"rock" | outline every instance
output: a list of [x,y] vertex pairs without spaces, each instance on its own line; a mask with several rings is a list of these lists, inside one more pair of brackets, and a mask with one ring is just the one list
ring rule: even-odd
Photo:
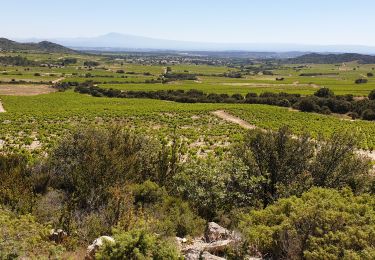
[[193,248],[189,249],[184,253],[184,259],[187,260],[200,260],[201,251]]
[[231,246],[235,243],[235,241],[231,239],[227,239],[229,240],[224,240],[218,241],[211,243],[207,244],[204,248],[204,250],[210,252],[208,253],[216,254],[224,252],[225,250],[226,249]]
[[85,258],[86,260],[90,260],[95,259],[95,255],[99,248],[102,247],[105,241],[109,243],[115,243],[115,241],[112,237],[108,236],[101,236],[93,241],[93,243],[87,247],[86,257]]
[[209,222],[205,233],[205,237],[207,242],[213,242],[221,240],[225,240],[231,238],[231,232],[228,230],[222,227],[216,223],[214,222]]
[[200,257],[201,259],[206,260],[227,260],[224,258],[213,255],[206,251],[202,253]]
[[51,229],[50,232],[50,234],[49,238],[52,242],[53,241],[58,244],[62,243],[67,236],[67,233],[61,229]]

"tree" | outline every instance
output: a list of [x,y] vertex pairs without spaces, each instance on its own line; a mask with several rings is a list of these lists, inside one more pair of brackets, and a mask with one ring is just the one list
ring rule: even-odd
[[328,88],[324,87],[322,88],[321,88],[313,94],[316,95],[314,96],[325,98],[333,97],[334,95],[333,91]]
[[365,120],[369,120],[371,121],[375,120],[375,111],[371,109],[368,109],[364,110],[362,114],[362,118]]
[[345,133],[335,133],[328,138],[319,140],[316,150],[316,154],[314,160],[309,167],[313,180],[313,184],[316,186],[330,188],[340,188],[349,187],[356,193],[367,191],[368,185],[371,179],[369,173],[371,169],[370,162],[369,160],[356,154],[356,151],[359,144],[359,140],[353,133],[349,134]]
[[366,79],[360,78],[362,79],[359,79],[355,80],[355,83],[358,84],[364,84],[368,82],[368,80]]
[[[293,192],[297,193],[302,192],[309,186],[309,181],[304,179],[309,178],[305,174],[309,167],[309,163],[313,156],[313,147],[308,135],[304,135],[300,138],[293,138],[289,129],[285,127],[276,132],[258,133],[254,136],[250,134],[247,136],[243,144],[236,153],[244,162],[254,176],[262,176],[265,180],[262,184],[261,194],[257,196],[263,200],[263,205],[268,205],[280,197],[288,195]],[[302,184],[302,180],[305,180],[305,184]],[[295,186],[295,189],[290,188]]]
[[368,98],[371,100],[375,100],[375,90],[373,90],[369,93]]
[[260,183],[261,187],[260,192],[255,197],[263,201],[263,205],[267,206],[279,198],[286,197],[293,195],[299,195],[308,190],[313,185],[321,187],[338,188],[349,187],[357,193],[367,191],[373,178],[371,174],[371,165],[369,160],[356,154],[358,140],[351,135],[344,133],[332,135],[330,138],[312,141],[307,134],[297,137],[293,136],[289,129],[284,127],[275,132],[260,133],[254,134],[250,133],[236,150],[235,155],[242,160],[247,167],[249,176],[257,177],[261,177],[265,180]]
[[301,100],[298,105],[299,110],[301,110],[303,112],[311,112],[318,111],[319,109],[319,108],[313,99],[309,98],[305,98]]
[[156,145],[152,141],[129,130],[124,130],[119,127],[113,127],[108,130],[92,129],[81,129],[62,140],[55,150],[51,154],[48,164],[53,187],[66,191],[71,197],[71,201],[75,203],[77,207],[87,209],[88,211],[97,209],[107,202],[110,194],[109,191],[111,187],[123,184],[130,181],[137,182],[141,182],[147,179],[153,179],[156,174],[157,155],[158,150]]
[[375,259],[375,251],[373,244],[375,240],[375,217],[375,200],[373,196],[369,195],[355,196],[347,189],[340,191],[321,188],[313,188],[298,198],[294,196],[286,199],[282,199],[262,210],[255,210],[242,215],[239,226],[245,238],[249,254],[257,254],[273,259]]

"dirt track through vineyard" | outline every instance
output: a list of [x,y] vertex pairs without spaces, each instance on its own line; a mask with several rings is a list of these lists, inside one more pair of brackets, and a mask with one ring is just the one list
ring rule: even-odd
[[[261,129],[254,125],[253,125],[242,119],[233,115],[229,114],[230,113],[223,111],[225,110],[216,110],[218,111],[213,111],[212,114],[228,122],[230,122],[238,125],[246,129],[252,130],[253,129]],[[375,151],[358,150],[357,153],[357,154],[367,156],[373,161],[375,161]],[[267,130],[263,129],[261,130],[265,131]]]
[[218,110],[211,113],[222,119],[226,121],[231,122],[237,124],[246,129],[254,129],[258,128],[258,127],[247,122],[238,117],[232,115],[228,113],[223,110]]
[[2,104],[1,99],[0,101],[0,113],[2,113],[6,112]]

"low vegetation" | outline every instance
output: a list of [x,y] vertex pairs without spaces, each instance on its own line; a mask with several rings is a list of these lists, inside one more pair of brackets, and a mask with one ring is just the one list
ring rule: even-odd
[[[244,141],[233,148],[232,155],[220,162],[215,158],[187,158],[176,139],[173,144],[166,146],[133,131],[114,126],[107,129],[86,129],[78,130],[60,141],[47,157],[32,161],[20,155],[2,155],[1,161],[3,185],[0,190],[0,201],[7,219],[13,215],[28,227],[33,224],[44,228],[37,228],[38,245],[47,249],[38,250],[40,256],[69,251],[91,242],[100,235],[113,235],[117,243],[106,245],[97,255],[100,260],[110,257],[133,257],[150,256],[154,259],[178,259],[179,254],[171,238],[175,236],[196,236],[204,232],[204,222],[214,220],[233,227],[239,225],[246,237],[245,250],[235,254],[245,254],[250,250],[254,254],[281,256],[285,254],[302,254],[287,248],[277,249],[269,239],[278,239],[269,232],[280,232],[273,227],[260,237],[269,240],[252,240],[258,229],[258,222],[251,218],[257,211],[247,217],[246,212],[250,209],[259,210],[260,214],[267,214],[260,221],[275,217],[274,211],[289,201],[303,201],[318,192],[324,193],[328,201],[323,203],[333,206],[329,199],[342,193],[357,201],[352,193],[370,199],[369,195],[359,195],[373,192],[374,182],[369,161],[356,154],[357,143],[354,138],[343,135],[336,135],[316,143],[306,136],[296,139],[288,129],[284,128],[275,133],[250,132]],[[60,228],[67,232],[67,238],[58,246],[49,241],[45,231],[48,225],[56,229]],[[369,255],[365,244],[360,247],[348,244],[344,255]],[[7,257],[25,254],[15,238],[8,241],[17,245],[14,249],[5,251]],[[302,250],[303,254],[334,254],[338,249],[331,249],[326,252],[315,252],[314,246]],[[368,215],[373,209],[373,204],[358,197],[358,202],[367,205]],[[313,206],[311,214],[317,209],[328,216],[331,209]],[[320,241],[318,234],[316,242],[339,247],[328,239]],[[286,226],[289,220],[286,216],[280,223],[280,229]],[[355,219],[354,212],[348,210],[346,218]],[[244,220],[235,217],[238,212],[244,212]],[[363,229],[370,230],[375,223],[369,222]],[[33,214],[25,219],[21,214]],[[307,229],[302,232],[317,232]],[[22,228],[17,225],[8,228]],[[249,226],[246,221],[252,221]],[[322,188],[317,190],[312,187]]]

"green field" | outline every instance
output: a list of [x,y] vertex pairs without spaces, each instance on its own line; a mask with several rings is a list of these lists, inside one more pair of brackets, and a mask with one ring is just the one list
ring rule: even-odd
[[[228,149],[228,144],[240,139],[245,130],[238,126],[219,119],[210,112],[217,110],[225,110],[261,128],[274,130],[287,124],[296,134],[306,131],[316,137],[321,134],[327,136],[334,132],[355,131],[362,137],[362,149],[375,149],[375,123],[365,121],[350,121],[337,117],[291,111],[285,108],[262,105],[228,104],[186,104],[155,100],[135,99],[96,98],[71,91],[32,96],[1,96],[1,87],[13,87],[8,83],[1,83],[0,88],[0,98],[7,113],[0,113],[2,146],[11,149],[31,150],[37,154],[54,144],[63,134],[77,126],[98,125],[104,126],[119,122],[162,139],[172,136],[175,130],[191,149],[192,153],[203,154],[210,152],[220,153]],[[101,87],[124,90],[151,91],[172,89],[177,90],[199,89],[207,93],[241,94],[271,92],[285,92],[306,95],[312,94],[322,86],[328,87],[338,94],[351,94],[365,97],[375,86],[375,79],[367,76],[375,65],[362,65],[355,63],[328,65],[317,64],[305,66],[301,68],[297,65],[281,65],[272,70],[273,76],[247,72],[241,67],[232,67],[213,65],[197,65],[189,63],[176,65],[127,63],[121,60],[114,60],[107,56],[46,54],[9,53],[4,55],[21,55],[31,60],[57,64],[62,58],[71,57],[77,58],[77,64],[47,67],[33,66],[0,66],[0,81],[21,81],[32,89],[34,86],[27,82],[49,82],[59,79],[65,82],[84,82],[91,79]],[[145,83],[146,80],[157,80],[167,67],[171,68],[172,72],[197,74],[197,80],[179,80],[167,83]],[[230,71],[242,73],[242,78],[229,78],[222,75]],[[86,67],[82,65],[87,60],[97,61],[101,64],[96,67]],[[368,78],[368,84],[354,84],[356,78]],[[303,73],[319,73],[324,75],[312,76],[299,76]],[[262,64],[257,62],[252,68],[261,68]],[[117,73],[121,69],[126,73]],[[282,76],[284,81],[277,81]]]

